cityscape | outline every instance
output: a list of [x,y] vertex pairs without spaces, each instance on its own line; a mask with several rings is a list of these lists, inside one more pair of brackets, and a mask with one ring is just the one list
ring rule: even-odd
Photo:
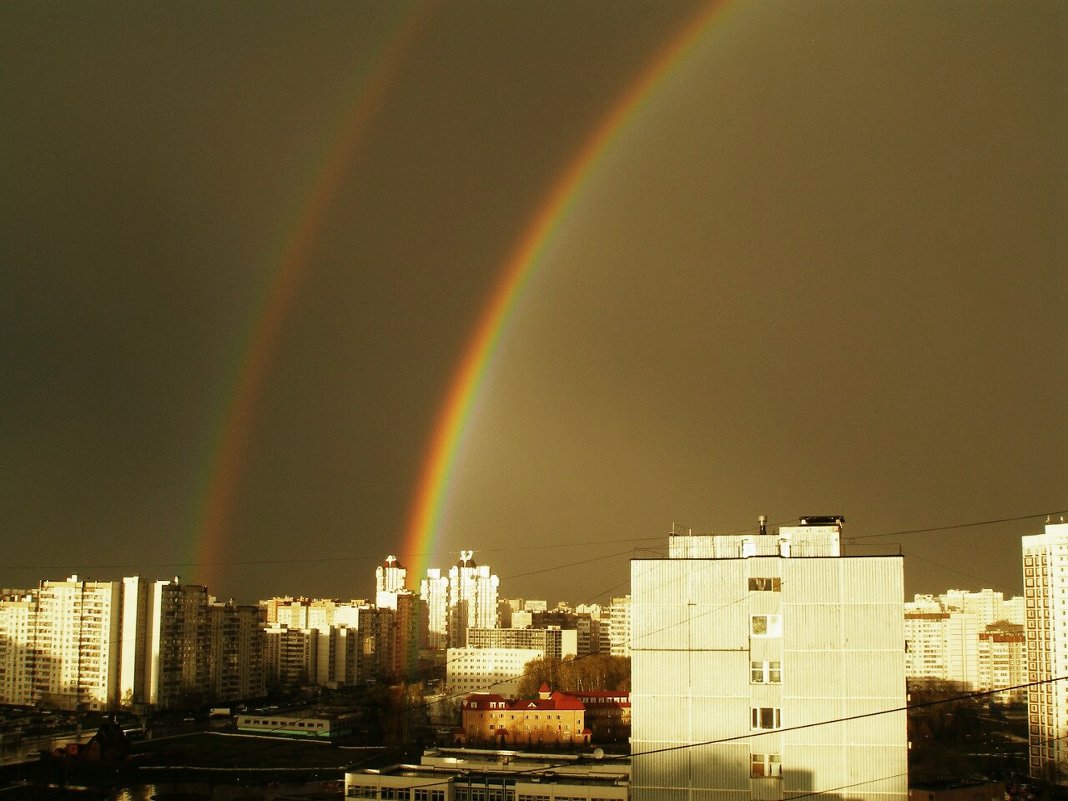
[[0,2],[0,768],[0,801],[810,801],[1068,801],[1068,272],[1068,7],[1063,0],[807,0],[439,0],[78,3]]
[[[10,758],[27,732],[28,711],[103,715],[99,732],[84,731],[50,757],[76,766],[119,764],[100,745],[108,726],[124,719],[122,760],[167,729],[168,715],[180,714],[197,731],[185,735],[384,745],[376,769],[343,770],[346,798],[474,798],[461,782],[475,770],[489,789],[484,801],[537,798],[533,783],[551,782],[554,797],[657,799],[695,790],[721,797],[786,799],[848,787],[851,799],[904,799],[920,791],[938,798],[990,799],[1053,790],[1068,783],[1062,629],[1068,625],[1068,522],[1050,522],[1020,543],[1024,595],[1005,597],[1001,591],[952,589],[904,600],[904,559],[900,554],[855,556],[843,552],[843,516],[807,516],[772,531],[763,515],[751,534],[702,535],[675,523],[667,537],[667,555],[632,559],[630,592],[601,605],[509,598],[498,577],[468,549],[446,570],[433,566],[416,582],[393,554],[375,568],[373,600],[271,597],[249,605],[218,601],[204,585],[140,578],[42,580],[35,589],[5,590],[0,605],[0,692],[9,769],[21,760]],[[966,747],[1006,748],[984,763],[987,775],[957,775],[951,762],[927,763],[919,709],[973,701],[989,736]],[[390,711],[404,726],[370,732],[367,705],[339,703],[346,690],[364,691],[384,687],[416,702]],[[580,757],[597,751],[598,759],[584,767]]]

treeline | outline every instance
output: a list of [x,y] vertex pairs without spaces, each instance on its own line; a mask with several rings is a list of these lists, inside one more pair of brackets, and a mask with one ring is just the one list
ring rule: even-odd
[[551,689],[571,693],[592,691],[629,692],[631,687],[631,660],[627,657],[598,654],[578,658],[569,656],[561,660],[552,658],[536,659],[527,664],[524,674],[518,685],[518,696],[523,697],[536,697],[542,683],[548,684]]

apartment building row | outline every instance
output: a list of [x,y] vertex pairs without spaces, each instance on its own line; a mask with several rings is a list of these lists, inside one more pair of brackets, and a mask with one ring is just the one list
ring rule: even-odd
[[425,640],[426,616],[424,606],[419,598],[409,593],[398,593],[391,599],[392,606],[375,606],[363,601],[340,602],[332,599],[276,598],[260,602],[265,618],[265,658],[267,686],[309,686],[339,687],[377,679],[390,680],[415,676],[419,668],[420,650]]
[[913,601],[905,602],[906,676],[914,686],[944,682],[954,683],[963,690],[988,691],[1000,688],[1012,688],[997,696],[1002,701],[1022,700],[1027,691],[1022,686],[1026,682],[1027,662],[1024,628],[1025,616],[1025,599],[1021,596],[1005,599],[1001,592],[984,589],[977,592],[950,590],[940,595],[915,595]]
[[106,710],[141,705],[162,709],[264,696],[264,659],[262,613],[257,607],[215,602],[203,586],[182,584],[177,579],[150,582],[140,577],[127,577],[120,581],[87,581],[74,575],[63,581],[42,581],[37,589],[0,600],[0,704],[41,705],[64,709]]

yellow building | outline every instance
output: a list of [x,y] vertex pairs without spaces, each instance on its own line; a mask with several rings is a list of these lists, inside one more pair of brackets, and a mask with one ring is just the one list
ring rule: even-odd
[[498,694],[478,693],[468,695],[462,703],[462,728],[455,733],[459,744],[494,744],[498,747],[513,746],[544,746],[589,745],[591,732],[585,725],[585,706],[578,698],[561,692],[552,692],[546,684],[542,684],[538,699],[508,699]]

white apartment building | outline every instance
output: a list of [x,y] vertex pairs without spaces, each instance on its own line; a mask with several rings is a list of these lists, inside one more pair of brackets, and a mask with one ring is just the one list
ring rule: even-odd
[[968,591],[951,588],[937,598],[945,611],[956,611],[975,615],[980,632],[989,626],[1002,621],[1024,625],[1024,598],[1019,596],[1006,600],[1002,592],[986,589],[978,591]]
[[0,602],[0,703],[103,710],[148,705],[162,709],[263,695],[261,609],[229,603],[209,606],[206,587],[167,581],[147,582],[136,575],[119,581],[84,581],[73,575],[65,581],[42,581],[35,591]]
[[387,556],[384,562],[376,568],[376,598],[375,605],[379,608],[397,609],[397,594],[407,592],[407,569],[400,564],[396,556],[391,554]]
[[427,576],[421,580],[420,591],[420,598],[427,605],[428,627],[428,645],[431,649],[440,650],[448,647],[449,595],[449,576],[442,576],[439,568],[430,568],[427,572]]
[[[956,682],[965,690],[983,691],[1016,686],[1026,681],[1026,658],[1023,643],[1023,596],[1004,600],[1003,593],[986,589],[976,592],[951,590],[939,595],[916,595],[913,601],[905,602],[906,675],[909,680],[920,684],[938,681]],[[1002,701],[1020,697],[1020,691],[1010,691],[998,696]]]
[[51,706],[73,709],[81,707],[96,710],[113,709],[118,699],[120,652],[119,639],[122,608],[120,582],[85,581],[74,575],[63,581],[42,581],[37,594],[35,658],[34,672],[35,698]]
[[565,630],[558,627],[551,627],[546,629],[520,628],[508,628],[494,629],[474,628],[468,630],[467,648],[518,648],[539,650],[543,657],[559,660],[568,657],[576,657],[578,650],[578,630]]
[[668,559],[633,559],[631,578],[632,738],[632,798],[636,801],[678,801],[697,798],[737,801],[786,799],[832,792],[865,801],[905,801],[908,795],[905,702],[902,559],[898,556],[841,557],[840,552],[841,518],[803,518],[800,526],[780,528],[776,535],[762,532],[754,536],[671,534]]
[[34,656],[34,642],[36,634],[36,600],[34,595],[19,595],[0,600],[0,703],[13,705],[28,706],[35,703],[33,672],[35,663]]
[[122,610],[122,595],[120,582],[85,581],[74,575],[63,581],[42,581],[36,590],[0,601],[0,703],[25,705],[38,704],[56,708],[103,710],[114,708],[119,701],[120,641]]
[[987,630],[979,634],[978,660],[979,666],[979,690],[991,690],[999,688],[1022,688],[1007,690],[994,697],[1005,702],[1026,699],[1026,690],[1021,687],[1027,683],[1027,670],[1026,641],[1023,627],[1015,624],[990,625]]
[[914,611],[910,603],[905,603],[904,632],[906,644],[905,670],[907,678],[918,682],[949,681],[960,683],[963,689],[971,690],[979,687],[980,677],[979,652],[979,638],[981,630],[976,615],[959,612],[935,611]]
[[476,692],[488,692],[506,696],[515,696],[526,665],[533,660],[543,658],[544,652],[537,648],[465,648],[447,648],[446,675],[446,693],[450,696],[457,697]]
[[1059,784],[1068,784],[1068,682],[1062,678],[1068,674],[1068,523],[1046,523],[1044,533],[1022,537],[1022,548],[1026,617],[1025,630],[1028,677],[1029,762],[1031,777],[1046,779]]
[[444,577],[438,568],[430,568],[420,584],[420,599],[426,604],[428,647],[438,650],[448,647],[463,647],[466,643],[466,633],[469,628],[496,628],[498,624],[498,599],[499,578],[491,573],[488,566],[475,564],[472,550],[460,551],[460,559]]
[[496,628],[499,580],[486,565],[477,565],[473,560],[473,550],[461,551],[460,560],[449,570],[449,623],[448,638],[450,646],[459,647],[465,645],[467,630],[471,628]]
[[631,628],[631,595],[613,598],[608,613],[609,617],[608,626],[609,652],[614,656],[630,656]]

